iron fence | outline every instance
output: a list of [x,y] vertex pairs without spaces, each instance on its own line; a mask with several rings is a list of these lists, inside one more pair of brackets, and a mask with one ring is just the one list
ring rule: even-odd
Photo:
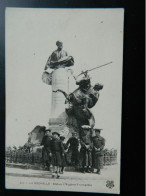
[[[22,150],[12,150],[6,151],[6,155],[5,157],[6,163],[13,163],[30,164],[43,164],[42,153],[42,149],[39,149],[38,147],[38,149],[34,151],[32,149],[30,152]],[[103,166],[104,165],[110,165],[117,164],[117,150],[113,149],[109,150],[105,149],[104,152]]]

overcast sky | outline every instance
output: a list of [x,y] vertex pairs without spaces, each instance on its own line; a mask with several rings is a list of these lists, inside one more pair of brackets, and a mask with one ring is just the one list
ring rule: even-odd
[[[7,8],[6,11],[6,144],[19,146],[24,144],[27,140],[29,132],[37,125],[48,126],[51,106],[51,87],[43,83],[41,79],[44,67],[49,55],[57,48],[55,44],[57,40],[62,40],[64,44],[64,50],[74,57],[75,63],[73,69],[75,74],[80,73],[81,70],[84,70],[113,61],[114,63],[89,73],[92,78],[92,84],[99,82],[103,84],[104,88],[100,93],[100,98],[96,105],[92,110],[96,121],[96,127],[103,128],[101,135],[106,138],[106,147],[120,149],[121,121],[121,107],[122,85],[122,66],[123,44],[123,9],[45,9]],[[75,81],[72,79],[72,85],[69,90],[75,89]]]

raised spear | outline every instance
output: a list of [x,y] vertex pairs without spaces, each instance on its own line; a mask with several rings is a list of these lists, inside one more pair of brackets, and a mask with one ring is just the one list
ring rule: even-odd
[[80,76],[82,74],[87,74],[87,72],[100,68],[109,64],[113,63],[112,60],[111,62],[98,66],[93,68],[80,73],[78,76]]

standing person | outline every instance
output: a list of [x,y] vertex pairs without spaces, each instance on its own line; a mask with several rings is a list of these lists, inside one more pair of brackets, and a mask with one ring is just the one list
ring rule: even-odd
[[82,128],[82,134],[80,139],[81,147],[80,152],[82,160],[82,172],[84,173],[86,172],[91,173],[92,161],[92,146],[93,148],[91,136],[90,132],[91,128],[91,127],[87,125],[83,125]]
[[67,163],[66,158],[66,151],[68,147],[67,146],[65,142],[64,144],[65,137],[64,136],[60,136],[60,139],[63,145],[64,149],[64,156],[62,156],[62,164],[60,172],[62,175],[64,171],[64,167],[67,165],[66,161]]
[[79,147],[79,140],[77,136],[77,134],[78,133],[74,132],[72,133],[72,137],[69,138],[66,144],[68,147],[69,145],[68,153],[71,153],[71,165],[78,166],[79,162],[79,149],[78,151]]
[[50,128],[49,130],[48,128],[45,132],[45,135],[42,140],[41,145],[42,145],[44,146],[42,152],[42,157],[44,166],[48,168],[46,169],[50,171],[51,160],[50,153],[51,152],[50,149],[50,143],[52,139],[51,132]]
[[100,136],[100,132],[102,129],[95,128],[94,131],[95,131],[95,135],[92,139],[93,143],[93,152],[92,150],[93,155],[93,159],[94,165],[93,163],[93,168],[97,169],[97,174],[99,174],[102,172],[100,171],[103,167],[103,158],[104,154],[103,151],[105,144],[105,140],[104,138]]
[[50,149],[51,151],[50,156],[52,157],[52,161],[53,169],[52,176],[54,179],[55,175],[56,174],[58,175],[56,176],[57,178],[61,177],[59,175],[59,169],[62,165],[62,156],[64,156],[64,148],[62,143],[59,137],[60,135],[59,133],[55,132],[53,132],[52,135],[53,135],[52,139],[50,143]]

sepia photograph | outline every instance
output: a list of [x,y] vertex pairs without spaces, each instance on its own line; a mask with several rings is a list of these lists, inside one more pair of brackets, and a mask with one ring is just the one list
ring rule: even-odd
[[6,133],[5,156],[5,189],[37,190],[54,191],[67,191],[82,192],[120,194],[121,148],[121,138],[122,104],[123,62],[124,8],[118,8],[114,9],[108,8],[104,9],[90,8],[86,9],[74,8],[6,8],[5,21],[5,60],[6,104]]

